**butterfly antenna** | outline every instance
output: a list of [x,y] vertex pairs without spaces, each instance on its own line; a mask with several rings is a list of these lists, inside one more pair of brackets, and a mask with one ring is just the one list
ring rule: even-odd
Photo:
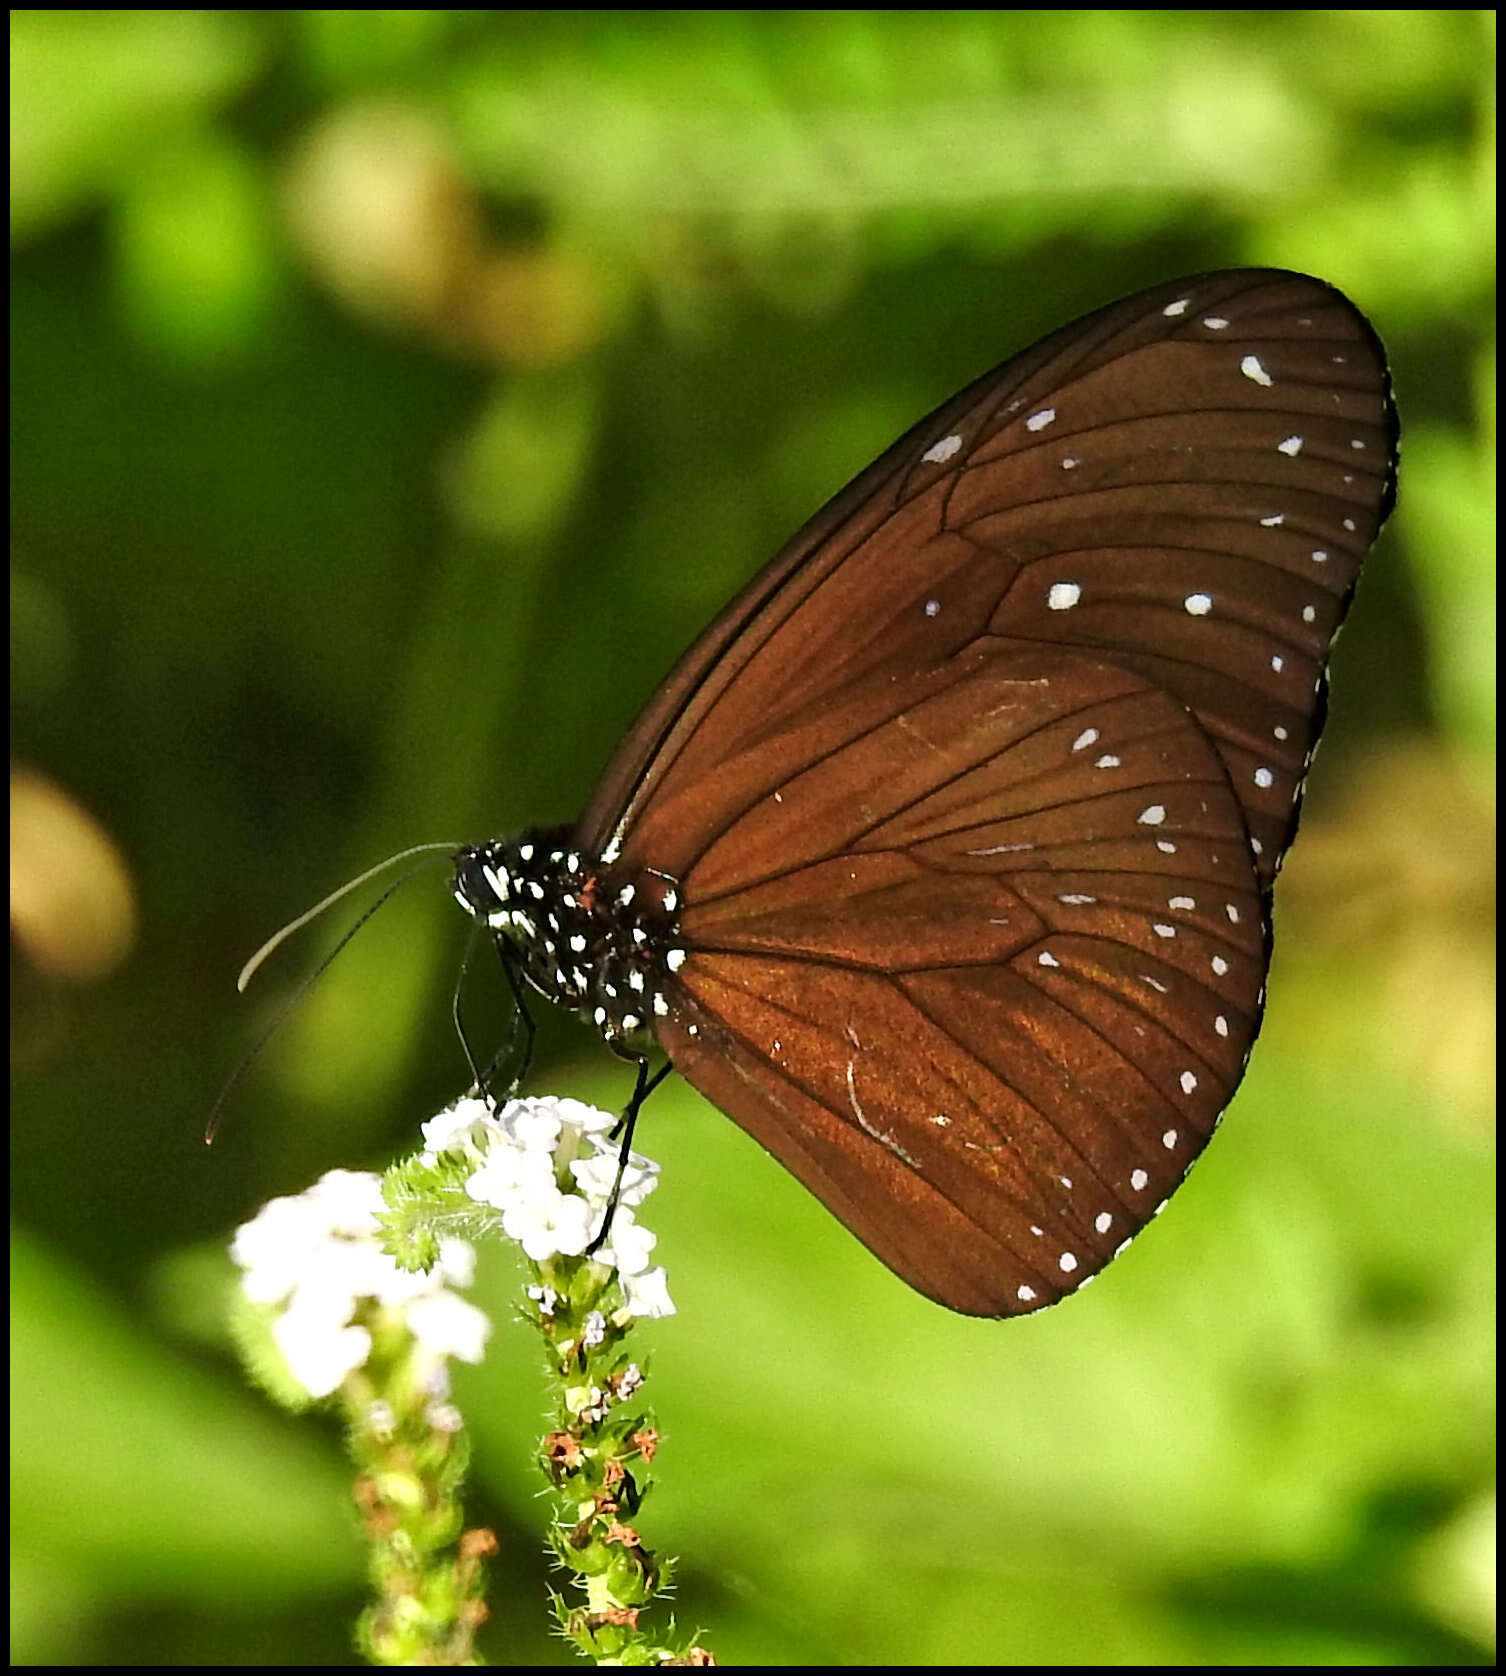
[[247,962],[237,978],[237,990],[244,992],[252,976],[280,944],[336,902],[387,869],[420,853],[432,857],[403,872],[356,920],[310,974],[303,979],[224,1084],[210,1109],[204,1136],[206,1146],[214,1143],[225,1106],[256,1059],[306,994],[360,930],[399,889],[420,872],[434,865],[431,852],[442,851],[452,855],[459,846],[440,843],[419,845],[394,855],[338,888],[276,933]]
[[[441,850],[453,855],[460,846],[443,843],[430,843],[412,847],[387,858],[336,889],[308,910],[283,927],[263,944],[246,962],[237,977],[237,990],[243,993],[257,970],[282,943],[342,898],[393,866],[415,855]],[[429,863],[425,863],[406,874],[391,887],[342,940],[335,952],[339,951],[370,914],[400,886]]]
[[465,1029],[461,1014],[461,996],[479,931],[479,925],[473,921],[451,995],[451,1012],[453,1024],[472,1075],[472,1087],[478,1094],[483,1092],[483,1074],[480,1070]]

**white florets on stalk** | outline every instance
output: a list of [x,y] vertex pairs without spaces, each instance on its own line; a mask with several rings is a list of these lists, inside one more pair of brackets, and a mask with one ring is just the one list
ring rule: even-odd
[[[662,1317],[674,1313],[662,1267],[651,1266],[650,1257],[657,1238],[636,1221],[636,1210],[657,1185],[658,1165],[632,1152],[619,1170],[619,1148],[609,1135],[617,1120],[610,1114],[566,1098],[518,1099],[497,1109],[475,1096],[464,1098],[422,1126],[428,1156],[465,1159],[472,1167],[464,1189],[472,1200],[501,1212],[502,1228],[535,1263],[590,1254],[591,1261],[617,1271],[626,1310],[634,1317]],[[617,1195],[606,1239],[594,1250],[590,1249],[602,1228],[615,1186]]]
[[301,1195],[273,1199],[235,1234],[230,1253],[243,1272],[241,1286],[249,1301],[277,1310],[270,1331],[294,1379],[315,1399],[331,1395],[368,1357],[379,1312],[401,1318],[426,1363],[423,1385],[436,1404],[448,1394],[448,1357],[479,1363],[491,1327],[487,1316],[453,1289],[471,1285],[475,1263],[473,1248],[463,1239],[442,1239],[437,1262],[428,1273],[406,1273],[383,1249],[381,1177],[368,1172],[331,1170]]
[[[271,1312],[270,1332],[295,1383],[315,1399],[332,1395],[371,1355],[374,1334],[401,1327],[411,1334],[425,1391],[436,1405],[448,1395],[448,1357],[479,1363],[491,1325],[485,1315],[456,1291],[472,1284],[476,1254],[466,1239],[441,1237],[436,1260],[426,1273],[405,1271],[382,1247],[388,1232],[380,1219],[389,1209],[379,1175],[333,1169],[301,1195],[274,1199],[236,1232],[231,1250],[247,1300]],[[663,1268],[650,1264],[656,1237],[636,1221],[635,1211],[657,1184],[658,1166],[633,1153],[619,1171],[619,1148],[608,1136],[616,1120],[609,1114],[564,1097],[514,1100],[499,1108],[471,1095],[422,1125],[428,1165],[464,1163],[464,1198],[497,1213],[501,1230],[555,1281],[554,1259],[584,1259],[617,1276],[622,1295],[622,1319],[673,1315]],[[552,1311],[552,1288],[529,1288],[544,1318]],[[608,1237],[593,1250],[616,1186]]]
[[584,1593],[583,1604],[555,1595],[560,1626],[580,1648],[603,1663],[708,1662],[680,1655],[683,1641],[639,1628],[639,1612],[668,1590],[672,1567],[645,1547],[636,1524],[659,1442],[658,1426],[643,1399],[644,1370],[628,1349],[636,1319],[674,1314],[663,1269],[651,1263],[656,1237],[637,1221],[637,1210],[657,1184],[658,1166],[613,1142],[614,1116],[566,1098],[533,1098],[500,1105],[468,1095],[423,1125],[424,1148],[384,1174],[331,1170],[302,1195],[274,1200],[235,1233],[231,1254],[243,1272],[232,1326],[254,1378],[288,1408],[331,1397],[344,1416],[358,1474],[356,1492],[383,1592],[362,1620],[361,1642],[387,1663],[469,1662],[469,1630],[483,1618],[481,1558],[496,1545],[487,1531],[462,1531],[460,1492],[470,1448],[461,1414],[449,1401],[449,1356],[479,1362],[491,1323],[455,1290],[472,1283],[475,1241],[505,1235],[520,1246],[532,1264],[523,1316],[539,1331],[554,1395],[539,1458],[551,1485],[550,1550]]

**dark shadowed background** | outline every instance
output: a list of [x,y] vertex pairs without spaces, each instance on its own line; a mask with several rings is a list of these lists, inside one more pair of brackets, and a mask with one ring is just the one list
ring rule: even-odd
[[[662,1480],[641,1519],[646,1541],[682,1557],[678,1610],[728,1663],[1472,1664],[1493,1658],[1494,20],[1473,11],[529,13],[434,11],[12,13],[12,487],[13,1661],[21,1663],[342,1664],[363,1584],[338,1435],[318,1420],[288,1421],[243,1384],[224,1339],[228,1236],[262,1202],[335,1166],[382,1167],[466,1078],[446,1012],[465,929],[437,874],[410,886],[355,942],[253,1069],[213,1151],[199,1137],[216,1088],[349,916],[285,949],[243,1000],[233,975],[260,939],[344,877],[408,842],[476,839],[575,814],[623,727],[704,621],[810,512],[921,413],[1013,350],[1087,309],[1169,276],[1246,263],[1310,270],[1348,290],[1390,347],[1403,423],[1402,493],[1335,656],[1332,717],[1279,899],[1265,1035],[1219,1139],[1162,1220],[1085,1295],[1012,1325],[954,1319],[897,1282],[730,1123],[673,1080],[649,1105],[638,1141],[665,1171],[648,1211],[681,1313],[651,1330]],[[499,1323],[488,1363],[457,1382],[476,1435],[474,1515],[498,1530],[490,1661],[564,1661],[545,1629],[533,1343],[508,1317],[518,1275],[494,1254],[477,1289]],[[544,1020],[533,1088],[621,1105],[627,1078],[581,1027]],[[478,976],[471,1016],[501,1037],[500,1001]]]

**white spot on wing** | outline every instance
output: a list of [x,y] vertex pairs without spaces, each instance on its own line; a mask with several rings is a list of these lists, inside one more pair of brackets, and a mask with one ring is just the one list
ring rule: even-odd
[[962,439],[959,435],[953,434],[942,438],[923,454],[922,458],[925,463],[942,464],[954,457],[962,448]]
[[1037,432],[1045,428],[1056,419],[1056,410],[1052,408],[1046,408],[1030,416],[1025,423],[1028,431]]
[[1274,381],[1265,369],[1257,356],[1252,354],[1244,356],[1240,364],[1240,371],[1247,378],[1264,387],[1271,387]]
[[1048,592],[1047,601],[1049,608],[1053,610],[1069,610],[1077,604],[1081,596],[1081,586],[1072,582],[1057,582],[1052,584]]
[[1207,615],[1211,610],[1213,602],[1211,596],[1205,593],[1194,593],[1185,598],[1183,604],[1187,613],[1196,616]]
[[1291,457],[1296,457],[1301,451],[1304,439],[1299,435],[1293,434],[1277,444],[1277,450]]

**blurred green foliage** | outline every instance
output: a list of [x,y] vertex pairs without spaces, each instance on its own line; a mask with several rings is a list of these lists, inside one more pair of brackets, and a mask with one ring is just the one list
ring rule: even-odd
[[[262,936],[343,876],[405,842],[478,837],[572,814],[635,708],[701,624],[797,523],[916,416],[1002,356],[1084,309],[1181,271],[1264,262],[1321,273],[1364,306],[1391,348],[1405,433],[1401,500],[1337,653],[1333,720],[1281,895],[1266,1036],[1219,1140],[1164,1220],[1081,1300],[1010,1326],[956,1320],[907,1292],[733,1127],[677,1085],[655,1097],[639,1142],[666,1165],[654,1221],[681,1315],[657,1327],[654,1393],[666,1440],[648,1540],[683,1557],[679,1606],[727,1663],[1489,1663],[1493,1653],[1493,1484],[1494,18],[1478,11],[537,13],[533,11],[13,12],[12,40],[13,778],[13,1662],[87,1664],[346,1663],[361,1583],[336,1438],[277,1418],[236,1377],[220,1328],[233,1223],[330,1165],[381,1165],[464,1080],[445,1014],[463,932],[433,888],[415,884],[360,936],[256,1066],[213,1153],[198,1132],[219,1081],[317,956],[282,956],[256,1000],[235,1002],[233,971]],[[531,1448],[540,1405],[527,1342],[506,1328],[512,1274],[481,1284],[501,1324],[492,1360],[458,1391],[477,1432],[477,1512],[502,1538],[486,1652],[495,1663],[550,1663]],[[622,1076],[571,1024],[544,1020],[536,1087],[620,1104]],[[478,974],[472,1018],[496,1018]]]

